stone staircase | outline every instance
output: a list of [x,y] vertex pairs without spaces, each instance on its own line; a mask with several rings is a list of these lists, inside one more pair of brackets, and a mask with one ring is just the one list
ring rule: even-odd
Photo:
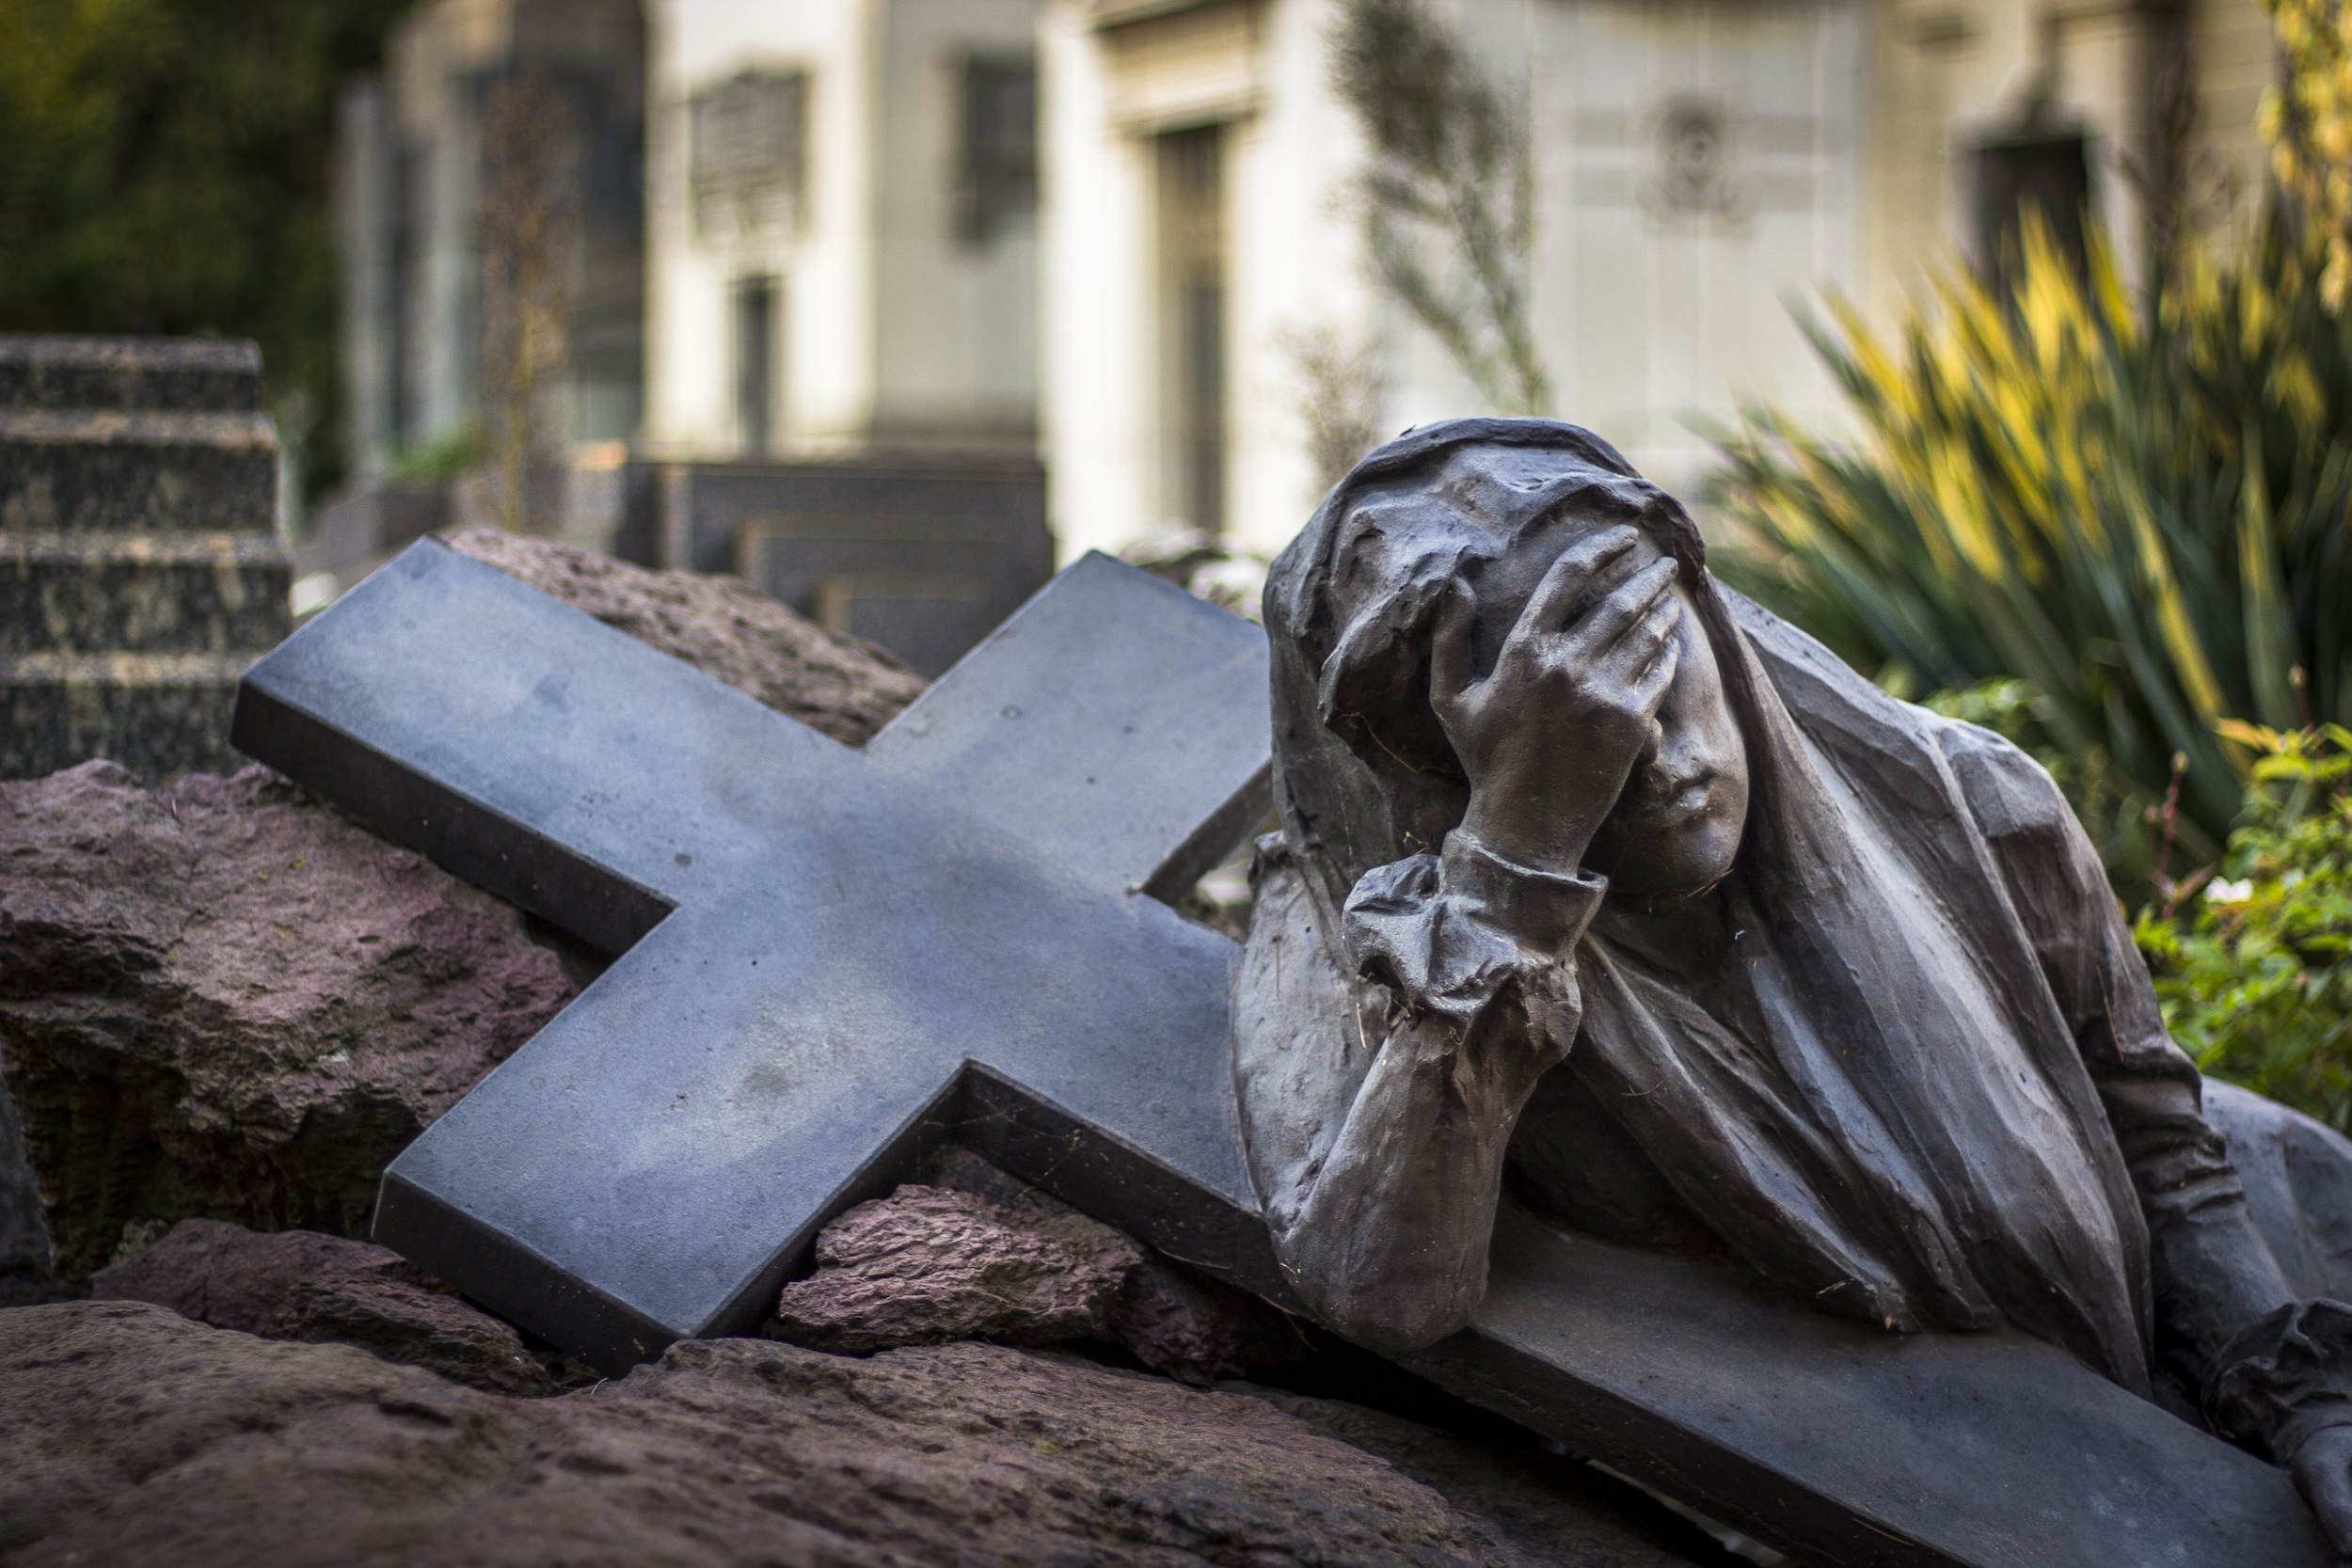
[[230,771],[243,763],[227,741],[236,683],[244,669],[290,631],[290,561],[276,533],[277,443],[272,422],[261,411],[261,356],[253,343],[197,340],[0,336],[0,778],[35,778],[97,756],[119,763],[151,784],[192,771]]

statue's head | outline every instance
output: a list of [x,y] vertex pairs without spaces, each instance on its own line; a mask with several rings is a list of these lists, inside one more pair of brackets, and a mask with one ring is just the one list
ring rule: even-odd
[[[1484,679],[1544,578],[1565,550],[1600,531],[1630,529],[1634,543],[1557,617],[1563,625],[1650,562],[1675,560],[1678,663],[1657,714],[1656,731],[1585,859],[1622,895],[1647,899],[1707,887],[1728,872],[1740,843],[1748,801],[1747,749],[1725,679],[1738,643],[1705,566],[1704,545],[1684,509],[1590,432],[1551,421],[1477,420],[1422,428],[1373,452],[1336,488],[1270,576],[1264,613],[1276,657],[1276,716],[1286,821],[1330,859],[1342,881],[1397,855],[1432,849],[1463,815],[1470,781],[1431,700],[1431,644],[1449,602],[1469,601],[1470,674]],[[1565,718],[1530,710],[1526,723],[1565,722]]]

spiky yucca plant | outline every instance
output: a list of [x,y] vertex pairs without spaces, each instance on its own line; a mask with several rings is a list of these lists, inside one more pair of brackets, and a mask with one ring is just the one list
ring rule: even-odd
[[1804,325],[1850,401],[1862,438],[1833,444],[1765,405],[1716,438],[1726,466],[1720,495],[1759,546],[1727,574],[1894,689],[1917,692],[2017,677],[2041,693],[2033,716],[2126,896],[2150,883],[2149,810],[2177,781],[2179,848],[2203,862],[2217,856],[2240,810],[2250,755],[2216,728],[2226,718],[2287,729],[2318,718],[2352,721],[2352,330],[2320,297],[2326,239],[2274,213],[2234,261],[2185,256],[2153,309],[2137,309],[2095,243],[2085,277],[2029,223],[2014,297],[2000,298],[1973,275],[1947,271],[1890,344],[1841,299]]

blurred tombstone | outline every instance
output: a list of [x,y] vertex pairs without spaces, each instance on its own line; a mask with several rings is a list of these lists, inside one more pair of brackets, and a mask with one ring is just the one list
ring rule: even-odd
[[801,462],[722,462],[632,465],[613,553],[641,564],[708,572],[736,571],[762,591],[828,628],[876,642],[926,676],[937,677],[1044,584],[1053,572],[1054,543],[1046,523],[1044,470],[1035,459],[946,455]]
[[261,412],[262,357],[251,342],[155,338],[0,337],[0,778],[36,778],[102,756],[153,783],[193,771],[231,771],[241,762],[229,744],[229,720],[239,676],[290,630],[290,563],[278,533],[278,451],[272,420]]

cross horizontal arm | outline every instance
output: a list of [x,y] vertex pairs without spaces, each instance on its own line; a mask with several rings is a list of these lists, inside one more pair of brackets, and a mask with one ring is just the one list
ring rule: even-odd
[[807,794],[853,784],[860,759],[851,750],[491,567],[428,539],[412,546],[258,663],[244,678],[232,725],[232,744],[329,798],[382,832],[612,954],[625,950],[672,906],[710,888],[786,830]]

